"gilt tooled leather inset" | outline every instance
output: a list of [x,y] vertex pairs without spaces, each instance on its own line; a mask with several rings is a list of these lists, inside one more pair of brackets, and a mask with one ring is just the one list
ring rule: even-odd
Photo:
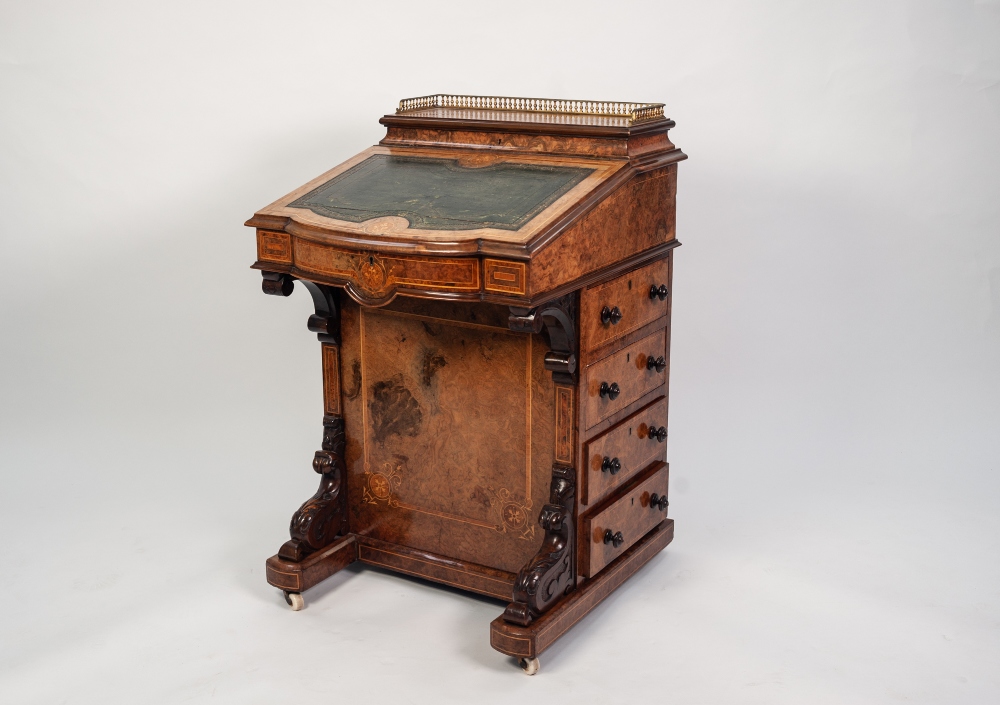
[[357,223],[384,216],[404,217],[413,228],[436,230],[470,230],[480,228],[492,228],[515,231],[519,229],[592,173],[594,169],[505,162],[479,168],[463,167],[455,160],[384,155],[372,156],[291,203],[290,207],[307,209],[321,216]]

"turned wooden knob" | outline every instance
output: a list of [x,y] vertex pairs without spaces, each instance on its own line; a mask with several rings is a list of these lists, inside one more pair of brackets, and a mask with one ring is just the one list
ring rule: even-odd
[[667,431],[665,427],[661,425],[657,430],[656,426],[651,424],[648,429],[648,438],[662,443],[667,439]]
[[661,301],[665,300],[669,293],[667,287],[662,284],[658,287],[655,285],[651,285],[649,296],[650,299],[658,299]]
[[608,472],[612,475],[617,474],[621,469],[621,462],[617,457],[611,458],[604,456],[601,467],[602,471]]
[[604,534],[603,541],[604,544],[612,544],[614,548],[617,548],[625,542],[622,533],[619,531],[613,533],[611,529],[607,529]]
[[621,391],[619,386],[616,382],[612,382],[610,385],[606,382],[602,382],[599,391],[601,397],[607,397],[611,400],[615,399],[619,396]]
[[649,503],[651,509],[657,509],[663,512],[669,505],[669,503],[666,496],[661,496],[654,492],[650,497]]
[[623,317],[621,310],[616,306],[609,308],[608,306],[604,306],[601,311],[601,320],[604,325],[610,324],[617,325]]
[[666,367],[666,361],[664,356],[654,357],[656,356],[648,356],[646,366],[647,370],[654,370],[659,373],[664,371]]

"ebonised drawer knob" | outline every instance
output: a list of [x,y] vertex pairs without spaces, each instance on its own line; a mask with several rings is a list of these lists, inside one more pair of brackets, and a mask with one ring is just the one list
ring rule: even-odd
[[667,439],[667,431],[665,427],[661,426],[657,429],[656,425],[650,425],[648,429],[648,438],[662,443]]
[[617,474],[621,469],[621,462],[617,457],[611,458],[604,456],[602,462],[601,468],[603,472],[608,472],[612,475]]
[[621,391],[619,386],[616,382],[612,382],[610,385],[606,382],[602,382],[599,391],[601,397],[607,397],[611,400],[615,399],[620,395]]
[[619,531],[614,533],[609,529],[607,529],[604,534],[603,541],[604,544],[612,544],[614,548],[617,548],[625,542],[622,533]]
[[623,317],[621,310],[616,306],[609,308],[608,306],[604,306],[601,311],[601,322],[606,325],[609,323],[613,325],[617,325]]
[[656,285],[651,285],[649,296],[650,299],[658,299],[661,301],[665,300],[669,293],[667,287],[661,284],[658,288]]
[[657,493],[653,493],[650,497],[649,503],[651,509],[657,509],[660,511],[664,511],[669,505],[666,495],[660,497]]
[[666,359],[662,356],[657,357],[653,356],[648,356],[646,366],[647,370],[654,370],[659,373],[664,371],[666,367]]

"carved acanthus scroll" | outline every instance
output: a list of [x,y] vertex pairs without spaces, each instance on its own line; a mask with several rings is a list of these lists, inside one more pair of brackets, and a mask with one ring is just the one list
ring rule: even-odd
[[344,474],[344,457],[345,437],[342,417],[328,416],[324,418],[324,437],[321,451],[317,451],[313,460],[313,468],[321,477],[319,488],[312,498],[306,501],[293,516],[290,525],[291,539],[282,546],[277,555],[287,560],[300,561],[309,554],[330,544],[345,529],[346,517],[345,494],[343,490]]
[[549,503],[544,506],[539,517],[539,523],[545,532],[545,538],[537,554],[518,574],[513,593],[514,601],[507,606],[503,616],[506,621],[525,626],[545,612],[575,587],[575,544],[574,535],[575,472],[574,467],[556,464],[553,469]]

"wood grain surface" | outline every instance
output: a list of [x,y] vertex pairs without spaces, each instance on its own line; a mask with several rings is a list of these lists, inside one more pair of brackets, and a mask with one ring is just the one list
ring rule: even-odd
[[354,533],[515,573],[535,554],[543,538],[536,519],[548,496],[555,445],[554,383],[544,367],[545,344],[541,336],[501,330],[488,325],[445,320],[394,310],[366,309],[346,301],[342,313],[343,408],[348,434],[346,456],[349,495],[357,499],[351,503],[350,526]]
[[[650,498],[653,493],[667,497],[669,481],[669,466],[665,463],[657,463],[652,469],[602,506],[596,508],[582,519],[582,533],[586,540],[580,547],[580,571],[587,577],[593,577],[609,563],[623,553],[666,517],[666,512],[650,505]],[[621,534],[625,542],[617,547],[604,541],[607,531]]]
[[368,537],[358,537],[358,559],[363,562],[488,596],[503,600],[511,599],[513,584],[516,576],[511,573],[402,545],[398,545]]
[[341,411],[341,400],[340,389],[341,377],[339,365],[339,346],[331,344],[322,344],[322,363],[324,386],[324,413],[328,415],[339,415]]
[[562,227],[552,244],[548,244],[531,254],[530,290],[537,294],[556,289],[562,284],[675,239],[676,164],[644,174],[636,174],[587,212]]
[[[604,419],[634,402],[647,393],[666,383],[666,373],[647,369],[647,356],[661,356],[666,354],[666,335],[664,330],[659,330],[602,360],[589,365],[584,373],[581,394],[585,420],[583,427],[588,430]],[[601,383],[618,385],[621,393],[614,399],[601,395]]]
[[[585,462],[582,504],[586,505],[598,503],[611,492],[625,484],[640,471],[656,460],[666,460],[667,443],[650,439],[647,428],[654,423],[656,427],[667,425],[667,397],[662,397],[609,430],[585,444]],[[602,468],[604,458],[617,459],[622,466],[616,474]]]
[[[592,350],[610,341],[621,337],[666,314],[668,303],[658,298],[651,299],[649,295],[651,286],[668,285],[668,260],[662,259],[630,272],[626,273],[610,281],[583,289],[580,296],[581,346],[584,350]],[[601,312],[604,307],[620,309],[622,316],[618,323],[602,323]]]

